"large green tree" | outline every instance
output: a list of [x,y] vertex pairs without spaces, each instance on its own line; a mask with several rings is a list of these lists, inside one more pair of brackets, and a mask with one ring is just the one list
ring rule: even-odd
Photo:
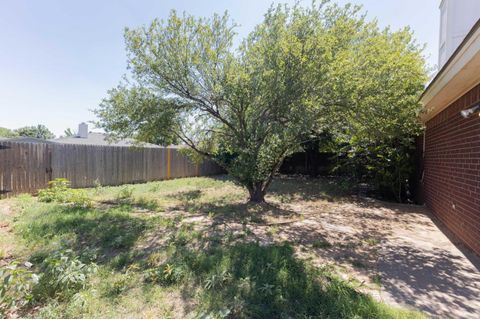
[[[155,20],[147,27],[125,31],[130,77],[111,91],[96,112],[100,120],[98,125],[117,138],[133,136],[142,141],[165,144],[182,142],[199,154],[216,161],[227,170],[229,174],[248,189],[251,201],[262,202],[273,177],[285,157],[298,150],[301,143],[324,131],[328,131],[347,143],[361,135],[361,118],[355,119],[355,113],[362,110],[362,106],[371,107],[371,115],[386,107],[382,97],[386,96],[393,101],[397,95],[417,93],[402,91],[394,94],[382,93],[381,97],[371,96],[382,90],[374,86],[380,82],[375,79],[371,89],[358,90],[357,85],[366,86],[378,67],[374,55],[369,62],[363,55],[372,44],[378,45],[380,54],[398,42],[388,41],[398,33],[379,30],[375,22],[366,22],[358,7],[330,5],[326,0],[307,8],[297,5],[291,8],[283,6],[272,7],[265,15],[264,20],[234,49],[235,26],[229,19],[227,14],[206,19],[171,13],[167,21]],[[400,58],[417,49],[408,38],[397,48]],[[382,86],[393,92],[396,88],[387,84],[397,70],[383,78]],[[376,124],[370,121],[365,127]],[[410,45],[401,47],[406,42]]]
[[251,201],[262,202],[266,191],[284,158],[296,150],[307,132],[314,129],[319,109],[321,94],[314,94],[323,86],[320,77],[313,77],[313,71],[321,65],[321,53],[317,46],[308,11],[295,7],[291,12],[280,6],[267,12],[265,19],[235,51],[233,47],[235,25],[230,22],[227,14],[209,19],[195,18],[187,15],[179,16],[173,11],[167,21],[155,20],[149,27],[133,30],[127,30],[125,34],[129,59],[129,66],[136,84],[122,85],[112,90],[97,112],[101,120],[100,125],[107,131],[119,137],[134,135],[139,139],[165,144],[181,141],[200,154],[214,160],[227,170],[229,174],[248,189]]
[[375,20],[361,25],[360,29],[353,23],[347,23],[342,26],[351,31],[343,33],[349,37],[348,46],[337,51],[335,61],[331,65],[330,78],[335,81],[335,98],[338,102],[331,114],[331,118],[337,125],[329,125],[329,129],[335,139],[336,144],[333,149],[339,156],[339,166],[358,180],[372,183],[379,192],[402,201],[405,197],[408,186],[408,180],[414,168],[413,153],[415,145],[414,140],[421,132],[422,126],[418,120],[420,110],[419,97],[427,80],[427,69],[422,55],[423,46],[417,44],[410,29],[406,28],[394,32],[388,28],[380,29]]
[[55,138],[55,136],[45,125],[39,124],[35,126],[28,126],[16,129],[14,132],[18,135],[16,136],[25,137],[29,137],[43,139],[50,139]]
[[14,131],[7,128],[1,127],[0,128],[0,137],[5,138],[10,138],[15,137],[17,136],[15,132]]

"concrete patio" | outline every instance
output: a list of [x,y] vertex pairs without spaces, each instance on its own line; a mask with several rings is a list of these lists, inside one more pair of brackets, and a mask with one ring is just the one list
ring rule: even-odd
[[386,238],[381,249],[378,270],[382,278],[382,288],[380,294],[380,298],[389,303],[404,306],[412,306],[421,310],[434,317],[445,318],[462,318],[475,319],[480,318],[480,258],[464,247],[432,216],[427,211],[423,214],[409,214],[413,219],[404,227],[394,228],[391,234]]

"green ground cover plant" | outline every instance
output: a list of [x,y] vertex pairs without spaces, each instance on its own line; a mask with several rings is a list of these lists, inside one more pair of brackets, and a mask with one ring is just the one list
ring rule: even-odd
[[[0,290],[2,316],[14,314],[26,318],[373,318],[425,318],[422,314],[385,305],[359,290],[354,281],[343,281],[331,266],[315,266],[307,259],[298,256],[297,243],[283,240],[268,243],[259,241],[250,225],[263,225],[264,219],[251,217],[265,215],[252,213],[263,207],[243,203],[248,194],[226,177],[212,178],[192,178],[117,187],[105,187],[83,190],[92,200],[92,205],[85,207],[66,205],[59,201],[41,202],[38,197],[22,196],[11,200],[17,214],[12,227],[16,242],[14,259],[2,274],[5,283]],[[321,186],[306,183],[305,188],[294,194],[290,191],[294,181],[280,180],[272,186],[273,200],[279,203],[286,198],[309,197],[308,189]],[[233,232],[222,226],[223,221],[238,223],[241,231]],[[331,184],[325,183],[324,188],[318,189],[319,193],[335,197]],[[308,246],[321,251],[332,247],[319,240]],[[275,226],[267,232],[269,237],[279,237],[281,226]],[[14,273],[9,280],[4,277]]]
[[48,183],[48,188],[40,190],[38,194],[38,200],[44,202],[55,202],[64,204],[69,205],[75,207],[88,207],[92,204],[90,199],[85,191],[80,189],[74,189],[70,188],[70,181],[64,178],[56,178]]

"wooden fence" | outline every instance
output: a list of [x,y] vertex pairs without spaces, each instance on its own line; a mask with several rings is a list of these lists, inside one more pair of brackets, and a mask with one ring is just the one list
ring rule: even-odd
[[39,189],[47,187],[49,180],[61,177],[70,179],[72,187],[92,187],[97,184],[106,185],[118,185],[130,183],[137,183],[174,178],[213,175],[221,173],[222,169],[212,161],[205,161],[200,164],[193,163],[175,148],[147,148],[85,145],[67,144],[0,141],[0,196],[5,196],[22,193],[34,193]]

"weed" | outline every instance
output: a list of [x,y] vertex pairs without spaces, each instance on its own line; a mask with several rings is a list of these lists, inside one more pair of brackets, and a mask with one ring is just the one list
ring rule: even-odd
[[371,279],[374,284],[378,286],[382,286],[382,280],[380,275],[378,274],[376,274],[372,276]]
[[118,296],[127,290],[131,286],[133,278],[131,274],[123,274],[118,276],[111,281],[108,281],[106,287],[104,288],[105,292],[105,295],[109,297],[116,297]]
[[224,309],[216,311],[205,312],[201,312],[194,317],[194,319],[220,319],[227,318],[230,316],[231,312],[231,310],[227,308]]
[[184,248],[176,250],[167,265],[175,265],[182,264],[188,276],[177,278],[176,284],[202,282],[204,290],[199,296],[199,317],[204,318],[214,318],[228,309],[228,315],[234,317],[273,318],[287,317],[362,318],[375,317],[379,318],[390,317],[391,309],[382,306],[367,295],[359,293],[348,283],[337,278],[324,269],[315,268],[296,258],[292,247],[287,244],[266,246],[251,243],[229,246],[214,246],[206,251],[198,252]]
[[160,189],[161,185],[158,183],[152,183],[152,184],[149,189],[150,192],[158,192]]
[[79,258],[75,256],[72,250],[67,249],[54,252],[45,259],[39,267],[41,273],[39,281],[33,291],[35,299],[40,300],[44,300],[47,298],[57,298],[61,300],[69,299],[74,294],[88,285],[87,280],[89,275],[97,271],[97,266],[93,263],[87,265],[81,262]]
[[110,262],[110,266],[114,269],[119,270],[123,269],[130,265],[135,255],[131,252],[127,251],[128,252],[124,252],[120,253],[114,257],[112,259]]
[[0,315],[3,317],[8,317],[7,315],[24,306],[33,300],[32,289],[34,285],[38,283],[38,276],[27,269],[27,267],[22,266],[15,262],[14,262],[0,269]]
[[98,178],[94,180],[94,191],[95,195],[97,195],[101,194],[104,190],[104,188],[100,182],[100,181]]
[[133,202],[134,205],[147,210],[154,211],[158,210],[159,208],[159,206],[156,200],[152,199],[146,199],[148,198],[141,196],[143,197],[140,197]]
[[380,243],[380,239],[376,238],[372,238],[374,237],[370,238],[369,238],[364,241],[370,246],[374,246],[379,244]]
[[143,274],[144,280],[151,283],[159,283],[165,285],[171,285],[179,282],[186,276],[186,271],[182,265],[178,265],[166,263],[156,268],[147,269]]
[[165,260],[165,253],[163,252],[155,252],[147,256],[145,263],[146,262],[147,267],[157,267],[161,265]]
[[230,273],[228,271],[222,270],[224,271],[217,271],[211,274],[205,281],[204,288],[208,290],[214,289],[218,289],[223,287],[230,281],[232,277]]
[[274,294],[275,286],[270,284],[266,283],[259,288],[259,292],[265,295],[266,295],[270,296]]
[[[16,207],[23,211],[12,223],[19,247],[34,265],[30,272],[39,274],[39,284],[32,283],[31,292],[35,307],[26,315],[36,318],[112,318],[121,317],[170,318],[182,316],[201,318],[423,318],[417,314],[390,308],[357,291],[358,282],[341,280],[335,276],[333,267],[314,268],[311,261],[296,256],[294,246],[297,242],[268,245],[256,242],[255,227],[248,222],[263,222],[261,209],[237,203],[246,194],[226,179],[192,178],[119,187],[102,187],[102,191],[87,191],[100,203],[94,207],[76,207],[51,203],[38,203],[35,198],[26,195],[15,199]],[[332,193],[310,183],[293,196],[291,191],[298,183],[282,180],[273,185],[271,196],[281,196],[290,201],[294,198],[314,198]],[[202,217],[200,223],[181,221],[186,211],[211,216],[210,220]],[[302,247],[311,253],[311,248],[327,248],[332,245],[320,239]],[[139,207],[149,211],[165,207],[167,214],[137,214]],[[223,222],[231,218],[237,220],[239,228],[224,227]],[[273,237],[280,231],[279,226],[271,226],[269,232]],[[179,313],[179,306],[187,313]],[[88,268],[98,269],[96,274]]]
[[121,186],[120,190],[117,195],[117,200],[122,201],[122,200],[126,200],[132,198],[133,192],[133,188],[130,186],[127,185],[122,187]]
[[279,227],[275,225],[274,226],[270,226],[268,232],[269,235],[271,236],[275,236],[277,235],[279,231]]
[[261,215],[259,214],[252,214],[250,217],[250,222],[255,223],[259,223],[263,222],[263,219]]
[[64,178],[58,178],[53,180],[48,183],[49,187],[38,192],[38,197],[39,201],[44,202],[54,202],[66,204],[75,207],[92,207],[92,202],[88,195],[84,190],[74,189],[70,189],[70,181]]
[[355,268],[360,268],[364,269],[367,268],[367,265],[366,265],[362,262],[358,260],[352,260],[351,262],[352,266],[357,267]]
[[330,248],[333,246],[328,241],[319,239],[317,239],[312,242],[312,247],[316,249],[325,249]]

